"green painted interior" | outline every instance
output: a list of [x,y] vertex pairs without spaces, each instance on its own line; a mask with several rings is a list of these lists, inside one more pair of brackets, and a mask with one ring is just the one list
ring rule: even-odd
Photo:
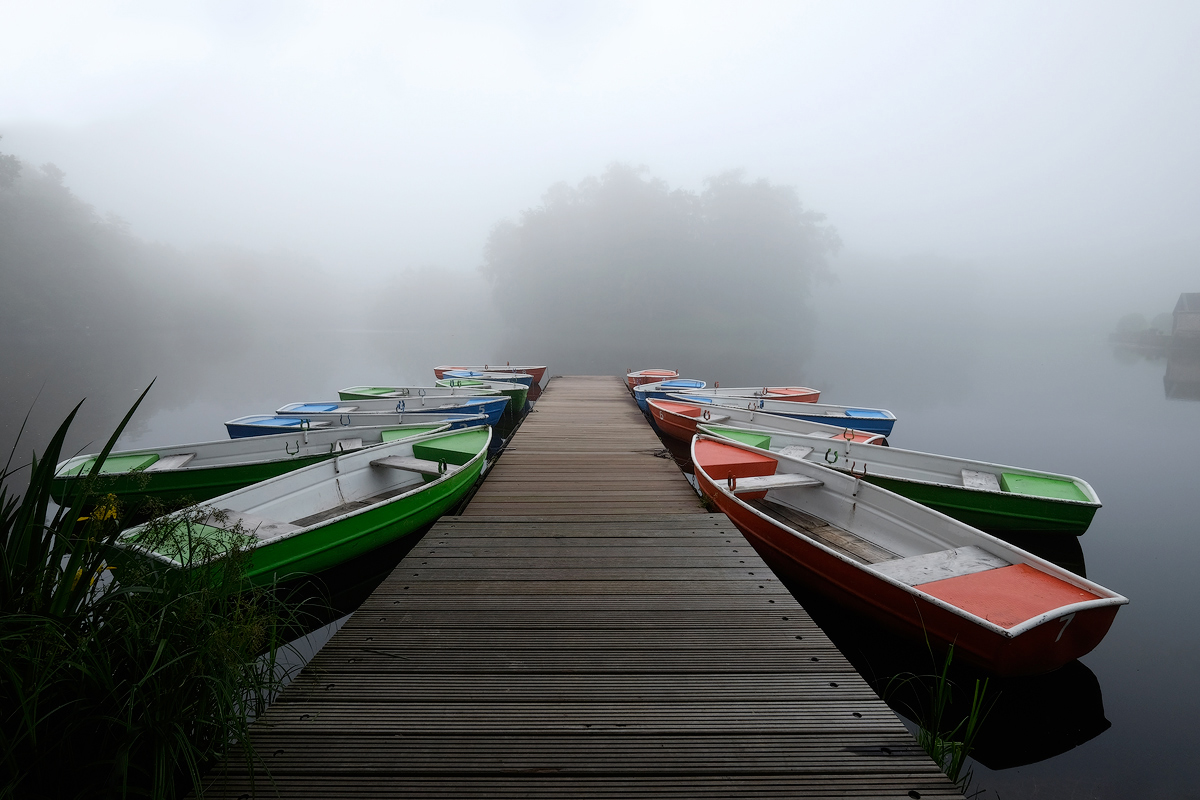
[[461,466],[477,455],[486,445],[489,431],[485,428],[452,433],[431,440],[413,444],[414,457],[432,461],[445,461],[449,464]]
[[770,436],[765,434],[749,431],[714,426],[710,429],[718,433],[722,436],[729,438],[744,444],[764,449],[769,449],[771,440]]
[[[156,454],[132,454],[120,456],[111,456],[107,458],[101,467],[100,474],[106,474],[123,473],[145,468],[155,463],[160,457]],[[72,476],[86,474],[91,470],[95,462],[95,458],[90,458],[81,464],[64,472],[63,476]]]
[[1056,499],[1090,502],[1090,498],[1073,482],[1064,480],[1005,472],[1001,474],[1001,487],[1004,491],[1009,492]]

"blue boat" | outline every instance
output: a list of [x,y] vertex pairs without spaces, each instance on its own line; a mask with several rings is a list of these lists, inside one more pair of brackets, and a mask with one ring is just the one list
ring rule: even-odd
[[488,423],[486,416],[481,414],[441,413],[385,414],[377,412],[352,413],[323,418],[295,415],[254,415],[238,418],[224,423],[230,438],[235,439],[299,431],[332,429],[361,426],[395,425],[399,429],[408,425],[417,428],[433,423],[448,423],[452,430]]
[[668,398],[679,402],[707,404],[716,407],[744,408],[766,412],[772,414],[890,436],[896,421],[895,415],[889,410],[813,403],[804,403],[768,399],[748,400],[743,403],[733,398],[706,396],[699,390],[693,390],[686,394],[671,394]]
[[665,397],[674,392],[690,389],[703,389],[707,385],[705,381],[690,379],[673,379],[652,383],[642,384],[634,387],[633,394],[639,409],[645,414],[649,414],[647,398],[657,396]]
[[487,424],[498,425],[510,398],[503,395],[480,396],[410,397],[406,398],[296,403],[286,405],[276,410],[276,414],[282,416],[301,416],[316,420],[338,418],[347,414],[369,414],[373,413],[396,414],[439,413],[484,414],[487,418]]

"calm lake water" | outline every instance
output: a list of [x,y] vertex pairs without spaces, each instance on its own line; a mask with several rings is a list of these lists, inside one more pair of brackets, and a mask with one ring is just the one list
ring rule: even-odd
[[[1166,399],[1163,387],[1164,362],[1119,355],[1094,331],[1012,335],[935,336],[920,326],[902,335],[882,335],[878,326],[824,324],[814,340],[801,382],[820,388],[826,401],[888,407],[900,418],[891,441],[895,445],[1077,475],[1092,483],[1105,505],[1080,543],[1088,577],[1130,598],[1104,642],[1078,664],[1048,678],[991,687],[997,703],[986,725],[980,757],[993,768],[976,762],[974,785],[989,797],[1175,797],[1200,795],[1199,697],[1194,684],[1200,673],[1200,581],[1192,574],[1200,560],[1200,402]],[[182,369],[159,380],[178,386],[121,441],[124,447],[224,438],[223,420],[268,411],[289,401],[332,399],[340,386],[379,381],[429,383],[433,364],[468,356],[462,343],[446,356],[380,338],[378,331],[289,332],[282,360],[279,339],[250,343],[192,384]],[[928,657],[830,608],[800,592],[801,598],[867,676],[932,670]],[[309,651],[321,644],[319,633],[305,644]],[[720,380],[718,364],[713,374],[692,376]]]

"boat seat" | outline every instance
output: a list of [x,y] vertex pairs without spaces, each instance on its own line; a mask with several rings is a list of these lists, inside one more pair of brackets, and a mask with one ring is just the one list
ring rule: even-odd
[[375,459],[370,462],[371,467],[396,469],[414,472],[429,476],[437,477],[451,473],[459,469],[455,466],[447,463],[444,467],[438,462],[413,457],[399,456],[388,456],[383,458]]
[[978,546],[971,545],[882,562],[871,565],[874,570],[903,583],[912,586],[1004,567],[1011,566],[1010,562]]
[[779,454],[798,459],[803,459],[813,451],[813,447],[798,445],[788,445],[777,451]]
[[161,457],[153,464],[145,468],[145,472],[150,472],[181,468],[187,464],[195,458],[196,453],[184,453],[182,454],[175,454]]
[[361,438],[347,438],[335,441],[333,448],[334,452],[347,452],[351,450],[361,449],[363,446],[363,442]]
[[218,509],[202,520],[202,524],[219,529],[230,530],[235,527],[239,526],[247,533],[261,540],[269,539],[279,535],[288,533],[301,529],[298,525],[266,518],[245,512],[236,511],[229,509]]
[[813,487],[823,485],[823,481],[796,473],[785,473],[764,476],[737,478],[733,493],[738,494],[763,491],[772,489],[792,487]]
[[963,486],[966,488],[998,492],[1002,491],[998,477],[992,473],[963,469],[961,471]]

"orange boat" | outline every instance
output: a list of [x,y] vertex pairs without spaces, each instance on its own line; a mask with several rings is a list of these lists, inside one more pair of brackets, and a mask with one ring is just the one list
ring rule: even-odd
[[677,371],[662,369],[644,369],[646,370],[632,371],[628,372],[625,379],[628,390],[632,392],[634,387],[648,383],[663,381],[680,377]]
[[691,456],[700,490],[728,516],[775,571],[944,651],[953,644],[956,657],[1003,677],[1050,672],[1092,651],[1103,639],[1125,597],[945,515],[855,477],[796,458],[748,446],[718,441],[702,435],[692,439]]
[[765,428],[783,432],[842,439],[846,441],[887,445],[886,437],[880,434],[839,427],[790,417],[783,417],[753,410],[721,406],[717,407],[649,397],[646,402],[652,423],[659,432],[687,444],[698,433],[697,424],[702,422],[716,424],[733,420],[750,423]]

